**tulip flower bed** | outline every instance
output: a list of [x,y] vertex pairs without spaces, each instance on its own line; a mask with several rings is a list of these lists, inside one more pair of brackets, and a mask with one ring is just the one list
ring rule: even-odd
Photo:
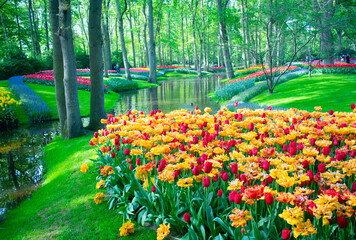
[[[262,71],[255,72],[245,77],[240,78],[231,80],[226,83],[230,83],[237,82],[243,80],[254,78],[256,82],[266,80],[265,72],[268,74],[270,74],[270,68],[266,68],[265,71],[261,70]],[[298,66],[290,66],[289,69],[288,66],[282,66],[284,67],[280,67],[272,68],[273,76],[276,77],[280,75],[280,73],[285,71],[288,68],[288,69],[287,72],[291,72],[297,70]]]
[[14,127],[16,124],[15,110],[17,106],[21,104],[21,103],[17,101],[11,96],[11,92],[6,89],[0,86],[0,129],[4,129]]
[[224,67],[209,67],[209,72],[217,73],[220,72],[225,72],[226,70],[226,68]]
[[[45,74],[35,74],[27,75],[23,76],[23,81],[25,82],[39,84],[49,86],[54,86],[54,78],[53,73],[47,73]],[[90,79],[77,76],[78,89],[80,90],[91,91],[91,83]],[[109,93],[109,90],[108,92],[109,87],[105,85],[104,86],[104,91],[105,93]]]
[[[259,65],[252,66],[248,68],[239,70],[236,72],[235,73],[236,76],[239,76],[253,73],[261,70],[262,69],[262,65],[263,64]],[[268,66],[263,66],[266,68],[268,68]]]
[[[89,170],[97,175],[96,189],[102,189],[94,199],[97,204],[107,201],[110,209],[117,209],[128,220],[136,220],[140,224],[147,223],[161,225],[157,232],[157,239],[162,239],[172,231],[184,235],[183,239],[288,239],[292,236],[304,239],[339,239],[354,238],[356,201],[356,185],[355,181],[356,167],[356,115],[355,104],[351,104],[352,112],[336,112],[322,113],[320,107],[313,112],[291,109],[287,111],[237,109],[234,113],[224,108],[214,115],[208,114],[212,109],[206,108],[204,114],[196,108],[195,113],[184,110],[173,111],[165,114],[158,110],[146,115],[135,110],[124,115],[110,116],[101,122],[106,123],[106,129],[96,132],[90,142],[98,151],[98,158],[94,160],[94,169]],[[125,236],[134,232],[134,223],[127,221],[120,229],[120,235]],[[84,163],[81,168],[82,173],[88,171],[88,166]]]
[[316,65],[312,68],[314,68],[313,72],[322,73],[329,73],[333,74],[333,73],[352,74],[356,74],[356,64],[336,64],[332,65]]
[[184,68],[183,66],[158,66],[155,68],[160,69],[171,69]]
[[219,88],[214,92],[214,96],[213,98],[218,101],[223,101],[231,99],[234,96],[254,86],[255,86],[255,79],[253,78],[249,78],[251,79],[246,79],[231,83]]

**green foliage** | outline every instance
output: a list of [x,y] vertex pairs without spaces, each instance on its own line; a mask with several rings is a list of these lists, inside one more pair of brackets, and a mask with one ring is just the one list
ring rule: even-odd
[[356,74],[356,67],[326,67],[324,68],[315,68],[313,69],[313,73],[333,74]]
[[89,55],[83,52],[77,52],[75,53],[77,69],[83,69],[90,68],[89,57]]
[[138,83],[134,81],[127,80],[120,78],[110,78],[107,82],[107,84],[111,90],[117,92],[130,90],[137,89],[138,87]]
[[113,51],[112,54],[112,63],[116,65],[117,63],[119,66],[119,68],[123,68],[124,66],[123,58],[122,53],[121,51]]

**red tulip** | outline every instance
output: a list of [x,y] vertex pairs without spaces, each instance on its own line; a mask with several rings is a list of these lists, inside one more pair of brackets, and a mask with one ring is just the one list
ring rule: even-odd
[[238,164],[236,163],[232,163],[231,165],[231,169],[233,174],[237,174],[238,170]]
[[192,171],[193,175],[198,176],[200,173],[200,167],[196,166],[195,166]]
[[130,155],[130,149],[126,148],[125,150],[124,148],[124,154],[126,155]]
[[210,186],[210,177],[203,177],[203,186],[207,188],[208,187]]
[[111,157],[114,158],[115,158],[116,153],[115,152],[111,152]]
[[206,162],[204,168],[204,172],[206,173],[210,173],[212,170],[212,166],[213,166],[212,162]]
[[222,196],[223,192],[220,188],[217,193],[217,196],[220,197]]
[[346,228],[348,225],[348,221],[344,215],[337,217],[337,223],[340,229],[341,228]]
[[222,177],[221,177],[223,181],[227,181],[229,178],[229,177],[228,173],[224,172],[222,175]]
[[291,239],[290,238],[290,236],[291,230],[285,229],[282,231],[282,238],[285,240]]
[[269,175],[266,180],[267,180],[267,183],[271,184],[272,183],[274,179]]
[[270,162],[266,160],[263,162],[263,169],[266,171],[268,171],[270,167]]
[[333,110],[329,110],[329,115],[333,115],[334,111]]
[[130,164],[129,169],[132,170],[133,170],[133,168],[132,164]]
[[253,131],[254,129],[254,123],[252,122],[250,122],[249,127],[249,131]]
[[331,152],[331,149],[328,147],[323,147],[322,151],[324,156],[328,156]]
[[231,192],[230,192],[229,196],[229,200],[230,202],[234,201],[235,197],[235,196],[237,193],[235,190]]
[[245,234],[246,232],[245,228],[243,228],[240,230],[242,234]]
[[325,164],[321,163],[318,165],[318,168],[319,172],[324,173],[325,171]]
[[235,107],[238,107],[238,102],[236,102],[234,103]]
[[266,193],[265,196],[265,200],[267,205],[272,205],[274,200],[273,195],[270,193]]
[[236,193],[234,197],[234,201],[236,204],[240,204],[242,200],[243,195],[239,193]]
[[351,109],[355,109],[355,103],[351,103]]
[[140,159],[136,159],[136,165],[141,165],[141,163]]
[[351,190],[354,192],[356,192],[356,183],[355,181],[352,185]]
[[152,193],[153,192],[156,192],[156,187],[153,185],[151,188]]
[[305,169],[309,167],[309,161],[305,160],[302,162],[303,168],[305,168]]
[[183,218],[185,222],[189,222],[190,220],[190,214],[189,213],[185,213]]

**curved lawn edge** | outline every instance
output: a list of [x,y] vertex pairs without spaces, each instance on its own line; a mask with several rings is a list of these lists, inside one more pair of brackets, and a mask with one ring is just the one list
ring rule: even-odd
[[251,103],[256,103],[265,104],[273,106],[293,107],[296,108],[309,111],[314,111],[314,106],[321,106],[323,110],[321,111],[328,111],[331,109],[335,111],[344,111],[349,112],[351,111],[350,104],[356,100],[356,75],[334,74],[313,74],[311,78],[306,75],[297,78],[280,85],[275,88],[275,93],[269,94],[265,91],[250,100]]
[[[119,235],[119,230],[123,221],[123,217],[117,213],[117,211],[107,209],[108,205],[104,203],[96,205],[93,199],[98,191],[95,188],[95,175],[91,173],[93,164],[90,160],[96,156],[95,152],[89,144],[89,141],[92,136],[89,134],[82,137],[70,140],[63,140],[58,137],[51,143],[45,147],[46,154],[44,158],[45,168],[48,170],[44,177],[43,185],[33,194],[30,200],[24,200],[17,209],[10,210],[8,218],[4,221],[0,223],[0,239],[92,239],[100,237],[100,239],[117,239]],[[156,233],[152,230],[146,227],[142,227],[135,223],[135,233],[124,239],[156,239]],[[86,173],[80,172],[80,167],[83,162],[88,164],[90,170]]]

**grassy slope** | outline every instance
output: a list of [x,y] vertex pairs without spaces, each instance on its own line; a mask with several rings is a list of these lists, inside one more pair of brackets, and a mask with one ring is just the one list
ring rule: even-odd
[[[30,87],[47,103],[51,110],[51,114],[54,118],[58,118],[58,113],[56,100],[55,95],[55,88],[52,86],[46,86],[37,84],[27,83],[25,84],[29,86]],[[80,111],[82,116],[88,116],[90,113],[90,92],[82,90],[78,90],[78,95],[80,107]],[[114,108],[116,103],[120,96],[120,95],[114,92],[110,91],[110,94],[105,94],[105,108],[106,110],[110,110]]]
[[[17,209],[11,210],[8,217],[4,222],[0,223],[0,239],[117,239],[123,219],[116,211],[107,209],[108,205],[104,203],[96,205],[93,199],[98,191],[94,188],[96,183],[95,174],[90,173],[93,168],[90,159],[95,157],[95,152],[93,147],[88,144],[91,136],[87,136],[69,140],[64,140],[58,139],[46,146],[45,167],[48,171],[44,177],[43,186],[33,193],[31,200],[24,200]],[[141,227],[135,224],[135,233],[124,239],[155,239],[157,233],[145,227]],[[80,167],[83,162],[87,162],[90,169],[86,174],[79,171]]]
[[[29,123],[29,118],[24,110],[21,106],[17,106],[16,110],[15,111],[15,115],[18,120],[20,125]],[[5,81],[0,81],[0,87],[3,87],[9,90],[8,87],[8,82],[7,80]],[[17,98],[12,94],[11,93],[11,97],[17,100]]]
[[276,92],[271,95],[266,91],[251,100],[250,102],[275,106],[292,107],[310,111],[314,111],[314,106],[321,106],[325,112],[331,109],[338,111],[350,111],[350,104],[356,100],[356,75],[325,74],[314,74],[310,79],[306,76],[300,77],[277,86],[274,91]]

